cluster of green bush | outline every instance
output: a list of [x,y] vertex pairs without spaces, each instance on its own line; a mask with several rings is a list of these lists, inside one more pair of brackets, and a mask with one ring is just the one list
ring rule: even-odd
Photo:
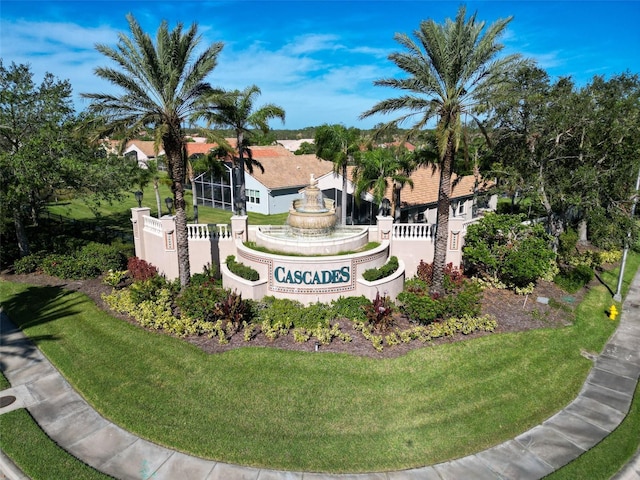
[[[455,328],[439,326],[430,327],[429,333],[421,327],[414,327],[410,333],[396,332],[385,337],[375,334],[387,332],[393,327],[393,317],[396,307],[387,296],[378,295],[373,302],[364,297],[343,297],[328,303],[315,303],[306,306],[297,301],[268,296],[259,301],[245,300],[238,294],[221,287],[211,273],[194,275],[192,283],[181,291],[176,282],[168,282],[159,275],[136,281],[126,288],[115,290],[105,298],[108,305],[115,310],[132,315],[141,325],[181,336],[192,335],[207,335],[218,338],[220,343],[227,343],[232,336],[242,331],[244,340],[249,342],[258,332],[273,340],[284,335],[293,334],[295,341],[306,342],[313,338],[320,343],[328,343],[335,339],[350,341],[350,337],[340,329],[339,321],[353,322],[372,341],[374,348],[381,349],[385,343],[390,346],[401,341],[416,339],[436,338],[445,334],[466,333],[480,327],[474,319],[479,315],[478,287],[472,282],[464,280],[460,272],[449,265],[446,276],[450,292],[436,300],[427,294],[427,282],[416,278],[408,283],[410,290],[401,294],[404,309],[413,320],[422,323],[431,323],[437,318],[461,318],[465,320]],[[438,312],[427,317],[424,312]],[[431,307],[424,308],[425,298]],[[447,326],[452,322],[443,320]]]
[[590,282],[595,277],[595,270],[600,270],[606,264],[614,263],[620,261],[622,254],[619,249],[610,250],[578,249],[578,233],[573,229],[568,229],[560,235],[558,240],[558,261],[559,265],[558,272],[554,277],[554,282],[566,291],[570,293],[575,293]]
[[255,281],[259,280],[259,274],[256,270],[251,267],[247,266],[242,263],[236,261],[235,255],[229,255],[225,261],[227,266],[232,273],[240,277],[250,281]]
[[108,245],[95,242],[91,242],[85,245],[79,246],[76,250],[65,253],[57,253],[37,252],[18,259],[14,263],[14,271],[18,274],[24,274],[38,272],[65,279],[83,279],[96,277],[110,270],[122,270],[126,264],[127,258],[118,245]]
[[379,268],[373,268],[365,270],[363,274],[363,278],[368,281],[372,282],[390,276],[398,270],[399,266],[398,258],[395,256],[391,256],[388,262],[384,265]]
[[[157,275],[152,278],[136,281],[126,288],[116,289],[104,299],[112,309],[133,316],[142,326],[165,331],[179,336],[196,335],[207,335],[223,344],[228,343],[233,335],[242,332],[243,340],[249,343],[259,332],[271,340],[291,334],[296,342],[306,342],[314,339],[320,344],[327,344],[336,339],[347,343],[353,339],[340,328],[340,322],[353,322],[355,328],[361,331],[377,350],[390,346],[417,340],[424,342],[458,333],[467,334],[478,330],[493,331],[496,321],[488,317],[479,317],[479,308],[461,307],[464,312],[427,325],[415,326],[407,330],[391,330],[393,325],[393,313],[397,309],[388,297],[378,295],[373,302],[364,297],[343,297],[328,303],[317,303],[306,306],[296,301],[268,296],[259,301],[243,300],[239,294],[220,287],[214,278],[202,275],[181,292],[176,282],[169,282]],[[458,302],[471,303],[468,287],[473,282],[463,282],[458,292]],[[451,300],[446,300],[442,303],[453,309],[462,305]],[[453,299],[453,295],[442,297]]]
[[417,269],[416,277],[406,281],[404,291],[398,294],[397,300],[401,311],[413,321],[425,325],[435,321],[458,316],[476,316],[480,313],[482,289],[478,282],[472,281],[465,277],[459,268],[454,267],[450,262],[443,270],[443,293],[431,295],[430,288],[433,277],[433,265],[421,261]]
[[467,229],[463,251],[465,271],[486,280],[497,280],[511,288],[527,286],[548,275],[549,270],[555,266],[556,255],[551,246],[551,237],[546,233],[543,225],[538,223],[524,223],[524,215],[504,215],[492,213],[486,215],[477,223],[470,225]]
[[460,333],[466,335],[479,331],[493,332],[497,326],[496,319],[489,315],[477,316],[466,315],[461,317],[452,317],[438,322],[434,322],[427,325],[419,325],[408,329],[402,330],[396,329],[385,335],[375,335],[373,327],[362,322],[355,325],[356,330],[361,331],[364,337],[371,342],[373,347],[378,351],[382,351],[386,345],[390,347],[404,343],[409,343],[415,340],[426,343],[439,338],[450,337]]
[[162,277],[157,275],[149,279],[136,281],[126,288],[116,289],[104,297],[107,304],[116,311],[130,315],[143,326],[181,336],[197,334],[217,337],[222,344],[228,342],[230,337],[244,329],[244,339],[249,342],[259,330],[272,340],[293,330],[297,339],[317,337],[323,344],[328,339],[338,337],[348,342],[347,338],[336,326],[339,319],[367,320],[362,306],[372,303],[363,296],[342,298],[327,304],[318,303],[305,306],[296,301],[268,296],[260,301],[245,300],[237,293],[221,287],[213,277],[202,277],[181,291],[176,282],[168,282]]

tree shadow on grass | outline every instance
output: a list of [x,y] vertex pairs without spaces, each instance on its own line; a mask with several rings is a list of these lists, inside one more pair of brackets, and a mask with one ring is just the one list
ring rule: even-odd
[[9,318],[12,323],[22,330],[78,314],[83,308],[75,308],[86,301],[82,296],[71,297],[76,293],[68,290],[61,286],[29,286],[27,289],[2,301],[2,312]]

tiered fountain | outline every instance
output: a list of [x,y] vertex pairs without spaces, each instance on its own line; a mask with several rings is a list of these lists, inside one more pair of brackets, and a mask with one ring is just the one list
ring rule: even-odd
[[366,245],[368,238],[368,227],[350,227],[336,226],[337,219],[334,201],[324,198],[315,178],[311,174],[310,185],[303,190],[301,199],[293,201],[289,211],[289,215],[285,226],[279,226],[259,227],[256,236],[256,244],[276,252],[302,254],[300,255],[335,254],[346,251],[355,251]]

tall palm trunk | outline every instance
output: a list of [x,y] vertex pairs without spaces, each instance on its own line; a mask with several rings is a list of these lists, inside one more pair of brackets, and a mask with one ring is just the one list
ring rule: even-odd
[[189,285],[190,281],[190,267],[188,237],[184,193],[184,187],[183,180],[185,176],[185,169],[181,135],[172,132],[163,136],[163,144],[168,163],[169,172],[172,182],[171,189],[174,196],[176,235],[176,242],[180,283],[182,287]]
[[401,217],[401,192],[402,186],[400,182],[394,181],[393,186],[393,204],[392,208],[393,212],[394,222],[399,222]]
[[442,160],[438,194],[437,225],[433,266],[433,277],[431,287],[431,294],[440,294],[444,293],[444,269],[446,265],[446,259],[449,231],[449,218],[451,201],[450,197],[451,191],[451,182],[454,152],[454,141],[453,134],[449,133],[445,154]]
[[240,215],[242,216],[246,215],[246,187],[245,183],[246,181],[245,172],[244,151],[243,147],[244,135],[240,131],[237,136],[238,161],[236,167],[236,209],[236,215]]
[[341,223],[343,226],[346,225],[348,195],[347,190],[348,185],[347,172],[347,161],[342,166],[342,177],[343,177],[342,181],[341,204]]
[[162,214],[161,199],[159,189],[159,177],[155,177],[153,180],[154,191],[156,199],[157,209],[157,214],[158,218],[162,218]]

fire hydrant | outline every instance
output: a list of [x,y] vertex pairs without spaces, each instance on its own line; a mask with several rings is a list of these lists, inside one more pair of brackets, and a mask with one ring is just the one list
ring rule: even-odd
[[618,311],[615,305],[612,305],[609,310],[609,317],[611,320],[615,320],[619,312]]

